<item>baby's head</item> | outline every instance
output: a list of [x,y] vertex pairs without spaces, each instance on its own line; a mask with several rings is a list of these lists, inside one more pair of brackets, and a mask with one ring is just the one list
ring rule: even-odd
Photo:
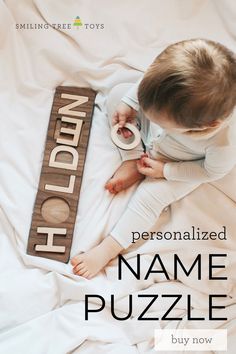
[[169,46],[156,58],[146,72],[138,88],[138,98],[141,109],[149,119],[158,124],[165,129],[176,129],[181,132],[197,130],[203,130],[219,126],[232,112],[236,103],[236,58],[235,54],[221,44],[210,40],[200,39],[193,39],[176,43]]

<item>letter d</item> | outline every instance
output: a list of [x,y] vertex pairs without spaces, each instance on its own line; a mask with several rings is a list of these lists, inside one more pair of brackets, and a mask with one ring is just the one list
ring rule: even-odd
[[218,234],[218,238],[221,240],[227,240],[226,233],[226,228],[227,227],[223,226],[223,231],[219,232]]

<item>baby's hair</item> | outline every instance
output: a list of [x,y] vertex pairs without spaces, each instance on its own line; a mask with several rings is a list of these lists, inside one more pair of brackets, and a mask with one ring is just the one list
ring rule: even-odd
[[231,114],[236,104],[236,58],[235,54],[223,45],[214,41],[203,39],[192,39],[183,41],[170,45],[159,55],[155,59],[146,72],[138,88],[138,99],[141,108],[144,112],[150,110],[157,112],[165,111],[176,123],[182,126],[190,128],[206,126],[217,119],[224,119]]

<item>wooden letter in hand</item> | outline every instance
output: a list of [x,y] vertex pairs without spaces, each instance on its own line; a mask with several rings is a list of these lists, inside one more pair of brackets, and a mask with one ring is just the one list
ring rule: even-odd
[[93,111],[93,107],[96,94],[93,90],[87,88],[65,87],[61,86],[56,89],[48,129],[44,156],[39,185],[34,207],[28,242],[27,254],[51,259],[66,263],[69,261],[75,221],[76,217],[80,190],[91,125]]

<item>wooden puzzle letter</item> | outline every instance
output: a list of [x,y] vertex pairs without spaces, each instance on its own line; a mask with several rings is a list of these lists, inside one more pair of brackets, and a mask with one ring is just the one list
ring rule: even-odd
[[29,234],[27,249],[27,254],[38,257],[42,257],[55,260],[66,263],[69,262],[75,224],[78,209],[78,205],[86,156],[89,140],[96,92],[89,88],[59,86],[56,89],[50,115],[44,150],[44,155],[37,195],[35,201]]
[[[78,151],[73,148],[69,146],[59,145],[60,146],[56,146],[51,152],[49,162],[49,166],[51,167],[55,167],[63,169],[76,170],[77,168],[79,157]],[[69,152],[72,156],[73,158],[71,163],[65,162],[67,163],[60,161],[56,161],[56,155],[61,152]]]
[[56,142],[62,144],[74,146],[78,146],[79,139],[81,132],[83,122],[84,121],[79,119],[68,117],[61,116],[61,122],[65,122],[75,124],[75,129],[73,129],[62,127],[60,129],[60,133],[63,133],[68,134],[73,136],[73,139],[71,139],[57,138]]
[[49,234],[48,235],[47,240],[47,244],[45,245],[36,245],[35,248],[36,251],[49,252],[53,252],[64,253],[65,251],[65,247],[63,246],[54,246],[53,243],[53,238],[54,234],[61,235],[66,235],[66,228],[58,228],[42,227],[38,227],[37,229],[37,233]]
[[62,92],[61,97],[62,98],[74,100],[76,101],[72,103],[62,107],[58,110],[58,113],[67,115],[71,116],[70,115],[82,117],[86,117],[86,113],[84,112],[72,110],[70,110],[78,106],[87,102],[88,102],[89,98],[85,96],[81,96],[70,94],[63,94]]
[[73,193],[74,189],[75,182],[76,176],[72,175],[71,175],[69,179],[69,186],[67,187],[60,186],[56,185],[48,184],[45,185],[45,190],[56,191],[66,193]]

